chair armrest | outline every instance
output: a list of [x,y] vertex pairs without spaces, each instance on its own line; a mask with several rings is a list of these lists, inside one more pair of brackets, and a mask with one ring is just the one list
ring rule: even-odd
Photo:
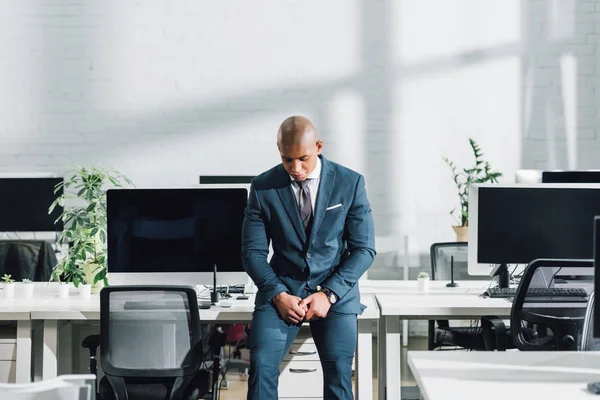
[[486,350],[491,351],[495,350],[502,351],[506,351],[507,346],[506,339],[506,326],[503,320],[495,316],[483,316],[481,319],[482,334],[485,347]]

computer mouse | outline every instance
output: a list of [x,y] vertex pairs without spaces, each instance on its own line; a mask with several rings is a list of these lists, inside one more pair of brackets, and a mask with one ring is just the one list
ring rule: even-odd
[[236,299],[239,300],[248,300],[248,297],[244,295],[239,295],[241,296],[237,296]]
[[230,308],[232,306],[230,302],[228,301],[221,300],[220,303],[219,303],[221,307],[226,308]]

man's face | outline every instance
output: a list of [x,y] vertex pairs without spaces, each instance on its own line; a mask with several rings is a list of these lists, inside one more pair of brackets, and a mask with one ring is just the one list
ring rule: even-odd
[[278,143],[278,145],[283,165],[288,174],[292,176],[294,180],[302,181],[306,179],[314,169],[316,165],[318,156],[322,150],[322,143],[320,140],[315,142],[313,141],[307,140],[297,144],[286,144]]

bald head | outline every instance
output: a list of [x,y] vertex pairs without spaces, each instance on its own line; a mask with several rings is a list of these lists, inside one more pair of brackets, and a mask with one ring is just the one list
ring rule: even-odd
[[323,144],[318,138],[316,130],[314,126],[307,118],[299,116],[292,116],[283,121],[278,131],[277,140],[277,144],[281,157],[284,168],[293,179],[301,181],[307,178],[312,172],[317,164],[319,154],[321,153]]
[[300,116],[292,116],[283,121],[278,130],[277,141],[278,145],[299,145],[306,142],[316,143],[318,139],[317,133],[315,128],[311,121],[304,117]]

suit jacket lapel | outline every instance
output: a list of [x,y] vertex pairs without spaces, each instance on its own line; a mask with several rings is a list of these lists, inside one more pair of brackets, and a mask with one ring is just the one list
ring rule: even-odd
[[325,215],[325,211],[329,202],[333,189],[335,177],[335,172],[326,159],[321,156],[322,166],[321,176],[317,196],[316,202],[313,222],[309,238],[309,243],[311,243],[321,225],[322,222]]
[[306,234],[303,227],[294,193],[291,184],[291,179],[281,164],[278,169],[281,173],[282,184],[276,189],[282,203],[292,223],[292,225],[303,242],[306,242]]

